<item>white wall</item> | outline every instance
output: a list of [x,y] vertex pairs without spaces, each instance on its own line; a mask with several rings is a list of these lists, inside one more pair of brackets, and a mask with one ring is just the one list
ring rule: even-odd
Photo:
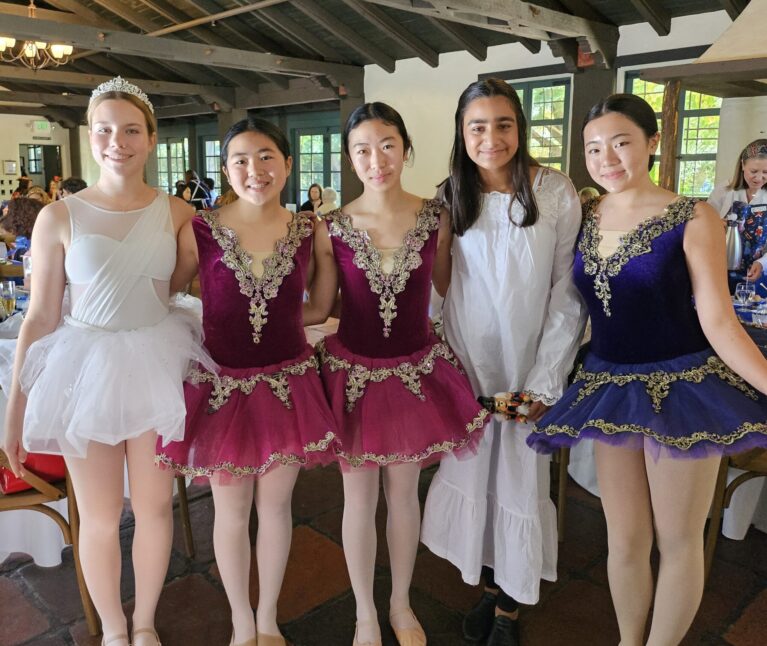
[[[0,179],[4,179],[4,183],[0,185],[0,200],[9,198],[12,191],[17,184],[16,179],[20,174],[21,170],[19,160],[19,145],[24,144],[57,145],[61,146],[62,171],[65,178],[71,172],[68,130],[56,124],[51,124],[51,139],[33,141],[32,122],[43,118],[38,116],[10,115],[1,115],[0,120]],[[3,174],[3,168],[1,162],[5,160],[13,160],[17,162],[17,174],[8,176]],[[1,194],[4,189],[6,194]]]
[[[426,196],[433,195],[435,185],[446,176],[454,129],[453,120],[458,97],[468,84],[477,80],[478,75],[561,63],[561,59],[554,58],[548,46],[543,43],[540,54],[532,54],[518,43],[488,48],[487,61],[480,62],[464,51],[440,55],[438,68],[431,68],[419,59],[397,61],[395,73],[389,74],[375,64],[365,67],[365,97],[367,101],[383,101],[389,103],[400,112],[411,135],[416,153],[413,166],[404,173],[403,184],[407,190]],[[710,44],[732,23],[725,11],[673,19],[670,35],[660,38],[648,24],[633,25],[621,28],[618,55],[626,55]]]

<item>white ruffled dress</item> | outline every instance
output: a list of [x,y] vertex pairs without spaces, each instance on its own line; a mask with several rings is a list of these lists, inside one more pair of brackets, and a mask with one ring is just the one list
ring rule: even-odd
[[[442,307],[446,337],[466,371],[476,395],[490,396],[503,391],[525,391],[535,399],[551,405],[562,395],[585,323],[585,309],[571,278],[575,244],[581,221],[580,203],[570,180],[558,171],[540,169],[533,186],[541,217],[534,226],[520,228],[510,221],[520,222],[525,214],[513,196],[496,192],[484,195],[479,220],[462,236],[454,238],[451,284]],[[549,495],[549,457],[537,454],[524,443],[532,425],[494,420],[488,424],[474,456],[459,461],[450,455],[444,458],[432,482],[426,502],[421,539],[431,551],[458,566],[466,583],[478,585],[483,564],[494,569],[496,583],[520,603],[532,604],[538,601],[540,580],[556,581],[557,545],[556,511]]]
[[27,451],[85,457],[90,440],[113,445],[155,429],[163,444],[183,438],[185,413],[183,381],[192,362],[209,362],[201,346],[200,309],[180,299],[169,304],[169,280],[176,261],[176,245],[168,196],[159,192],[154,202],[142,209],[124,212],[105,211],[74,195],[63,200],[69,211],[72,229],[71,242],[64,261],[73,308],[55,331],[29,346],[19,382],[27,397],[23,441]]

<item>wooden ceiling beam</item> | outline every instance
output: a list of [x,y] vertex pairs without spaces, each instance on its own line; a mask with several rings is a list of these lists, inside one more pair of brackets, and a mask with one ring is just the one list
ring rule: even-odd
[[259,10],[258,17],[284,36],[295,40],[296,44],[312,55],[318,55],[328,61],[348,63],[335,49],[329,46],[327,42],[310,30],[294,20],[278,9],[270,7]]
[[659,36],[666,36],[670,33],[671,27],[671,14],[666,10],[655,0],[651,1],[645,0],[631,0],[631,3],[645,21],[648,22]]
[[395,59],[375,45],[364,39],[347,26],[336,16],[323,9],[319,4],[311,0],[292,0],[291,4],[307,16],[312,19],[338,39],[361,55],[389,72],[395,72]]
[[518,0],[420,0],[364,0],[370,3],[490,30],[498,31],[515,37],[546,41],[575,37],[586,43],[590,52],[594,53],[598,61],[608,68],[612,67],[616,56],[619,33],[615,25],[594,21]]
[[745,8],[748,3],[748,0],[720,0],[721,4],[728,14],[733,21],[737,19],[740,14]]
[[64,25],[52,22],[18,16],[7,16],[4,20],[4,31],[9,35],[21,38],[44,38],[51,40],[55,38],[78,47],[150,58],[160,61],[181,62],[248,71],[268,72],[299,76],[320,74],[341,77],[357,69],[353,66],[306,59],[301,59],[187,42],[180,40],[104,30],[86,26]]
[[419,58],[429,66],[436,68],[439,63],[439,53],[427,45],[419,38],[405,29],[395,20],[378,7],[374,5],[365,3],[358,0],[340,0],[347,6],[377,27],[384,35],[398,43],[415,57]]
[[19,103],[38,103],[51,106],[71,107],[80,108],[87,107],[90,99],[89,95],[75,94],[63,94],[40,92],[23,92],[16,91],[12,92],[0,92],[0,101],[4,102]]
[[482,61],[486,60],[487,54],[487,45],[458,23],[443,20],[430,16],[425,16],[431,25],[440,31],[447,37],[464,49],[478,60]]

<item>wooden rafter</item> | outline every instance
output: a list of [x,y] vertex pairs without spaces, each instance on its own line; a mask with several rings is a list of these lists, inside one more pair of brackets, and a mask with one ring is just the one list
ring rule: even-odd
[[318,54],[328,61],[348,63],[341,55],[322,38],[312,31],[295,21],[277,8],[270,7],[258,10],[258,17],[266,22],[276,31],[289,38],[295,39],[298,45],[302,46],[313,54]]
[[671,14],[666,10],[655,0],[631,0],[631,3],[646,22],[648,22],[659,36],[666,36],[670,33],[671,27]]
[[398,43],[416,57],[421,59],[430,66],[436,68],[439,63],[439,53],[430,47],[402,26],[377,6],[356,0],[341,0],[344,4],[373,24],[387,36]]
[[569,37],[574,37],[587,44],[589,50],[607,67],[612,67],[617,50],[618,30],[616,26],[549,9],[518,0],[421,0],[417,2],[409,0],[364,0],[371,3],[441,19],[505,33],[520,38],[549,41]]
[[430,16],[426,16],[427,20],[436,28],[440,30],[443,34],[464,49],[478,60],[482,61],[486,60],[487,54],[487,45],[476,37],[461,25],[453,22],[441,20]]
[[36,38],[57,39],[80,47],[102,51],[109,51],[167,61],[177,61],[220,68],[270,72],[298,76],[309,76],[318,74],[340,76],[357,68],[351,66],[307,59],[301,59],[223,47],[217,47],[172,39],[105,30],[85,26],[63,25],[52,22],[17,16],[9,16],[4,19],[3,29],[7,33],[18,38]]
[[312,0],[292,0],[291,4],[307,16],[311,18],[337,38],[366,58],[389,72],[395,72],[395,59],[375,45],[364,39],[347,26],[336,16],[330,13]]

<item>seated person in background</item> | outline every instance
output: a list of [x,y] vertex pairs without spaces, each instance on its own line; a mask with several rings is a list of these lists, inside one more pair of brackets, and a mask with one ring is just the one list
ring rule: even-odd
[[58,192],[60,182],[62,178],[56,174],[49,183],[48,194],[52,201],[59,199]]
[[69,178],[62,180],[59,184],[58,194],[60,199],[72,194],[76,193],[83,189],[87,188],[87,184],[83,179],[76,177],[69,177]]
[[600,196],[598,189],[590,186],[581,188],[578,192],[578,194],[580,201],[580,203],[583,204],[593,198]]
[[310,186],[307,192],[308,199],[300,205],[298,211],[305,211],[316,212],[322,204],[322,188],[319,184],[313,183]]
[[38,185],[32,185],[28,190],[25,197],[38,201],[44,206],[53,202],[53,201],[44,188]]
[[8,258],[14,260],[21,260],[22,256],[29,251],[31,244],[31,237],[34,224],[38,214],[44,205],[37,200],[25,197],[13,199],[9,202],[7,215],[0,222],[0,227],[9,234],[15,237],[15,241],[9,246]]
[[[178,180],[175,184],[175,191],[174,196],[186,201],[187,198],[185,194],[187,187],[185,180]],[[191,195],[188,192],[187,195]]]
[[322,202],[321,206],[317,208],[317,213],[323,215],[339,208],[337,201],[337,192],[332,187],[325,187],[322,192]]
[[[760,204],[767,204],[767,139],[758,139],[753,141],[744,148],[738,158],[732,180],[728,185],[715,189],[708,198],[708,202],[724,219],[730,212],[734,203],[738,202],[755,205]],[[760,277],[767,262],[767,257],[761,257],[743,267],[743,272],[747,272],[748,280],[753,281]],[[761,233],[760,231],[749,231],[750,226],[761,227],[763,218],[754,217],[747,220],[741,230],[745,236]]]
[[211,177],[206,177],[202,179],[203,183],[208,190],[209,198],[209,206],[212,207],[214,206],[218,197],[218,191],[215,190],[215,182]]
[[193,206],[197,210],[205,210],[211,207],[210,197],[207,186],[201,181],[196,171],[190,169],[186,171],[185,175],[187,184],[187,191],[184,196],[187,202]]
[[13,198],[25,196],[31,185],[31,180],[23,174],[22,176],[18,178],[18,184],[12,195]]

